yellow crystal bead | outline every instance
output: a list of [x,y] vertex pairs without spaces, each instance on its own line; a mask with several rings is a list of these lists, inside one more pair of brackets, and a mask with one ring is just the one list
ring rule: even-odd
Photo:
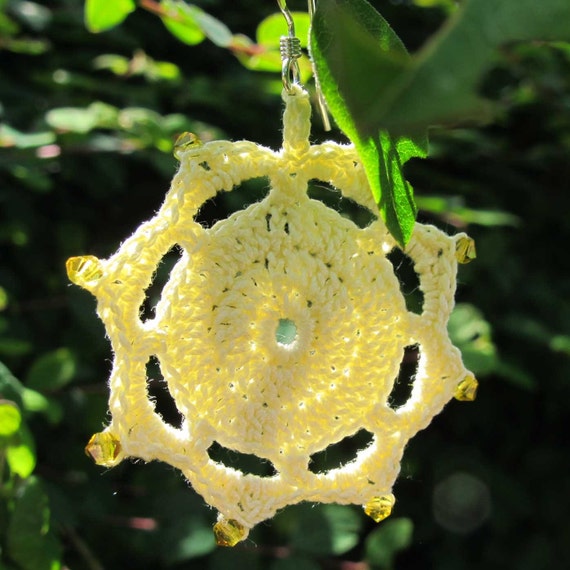
[[72,257],[67,260],[66,265],[67,274],[70,280],[77,285],[85,287],[94,285],[103,275],[103,269],[100,260],[94,256],[89,255],[85,256]]
[[475,400],[478,387],[478,382],[473,375],[469,374],[457,385],[454,395],[455,399],[462,401],[473,401]]
[[245,538],[248,533],[244,526],[234,519],[221,519],[214,525],[213,529],[217,545],[219,546],[232,547]]
[[121,450],[121,446],[119,441],[115,436],[108,432],[101,432],[93,435],[85,448],[86,454],[92,458],[98,466],[99,465],[110,467],[114,466]]
[[473,239],[465,236],[457,240],[456,245],[456,258],[459,263],[464,264],[470,263],[471,261],[475,260],[477,256],[475,242]]
[[190,132],[184,132],[178,136],[174,144],[174,155],[179,161],[182,152],[190,148],[194,148],[202,146],[202,142],[199,137],[195,134]]
[[391,494],[374,497],[364,505],[364,512],[376,522],[378,523],[386,518],[391,514],[395,501],[394,495]]

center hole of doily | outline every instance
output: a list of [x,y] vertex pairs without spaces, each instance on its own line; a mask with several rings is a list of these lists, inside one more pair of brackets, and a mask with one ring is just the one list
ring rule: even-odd
[[288,346],[292,344],[295,340],[297,335],[297,328],[295,324],[292,320],[284,318],[286,319],[279,319],[275,334],[276,342],[281,345]]

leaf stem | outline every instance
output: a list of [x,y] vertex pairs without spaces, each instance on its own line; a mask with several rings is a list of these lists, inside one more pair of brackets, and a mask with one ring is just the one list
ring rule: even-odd
[[86,564],[87,570],[104,570],[103,566],[96,557],[85,541],[81,538],[71,526],[65,525],[62,529],[76,550],[83,558]]

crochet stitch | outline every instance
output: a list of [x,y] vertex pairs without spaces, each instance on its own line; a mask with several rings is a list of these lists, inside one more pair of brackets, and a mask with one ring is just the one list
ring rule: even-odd
[[[253,143],[218,141],[203,144],[190,136],[179,143],[176,153],[181,164],[159,213],[124,242],[116,254],[104,261],[91,256],[70,258],[67,265],[70,280],[94,294],[115,355],[110,382],[111,423],[91,440],[87,449],[99,465],[114,466],[127,456],[167,462],[181,470],[193,486],[220,514],[215,530],[219,544],[232,545],[246,537],[249,529],[287,505],[307,501],[361,504],[376,521],[388,516],[395,500],[391,494],[406,442],[427,425],[454,395],[459,399],[473,400],[477,381],[463,366],[459,351],[451,344],[446,329],[454,298],[457,262],[474,258],[473,242],[462,233],[452,238],[431,226],[417,224],[405,253],[413,260],[424,298],[422,314],[409,313],[393,267],[386,255],[398,246],[379,217],[364,229],[306,194],[309,180],[325,181],[372,212],[377,210],[361,163],[353,146],[331,142],[310,146],[310,104],[307,93],[295,84],[285,98],[283,147],[278,153]],[[206,229],[194,220],[202,204],[220,191],[229,192],[245,180],[266,176],[271,189],[265,198]],[[323,473],[312,473],[308,467],[312,455],[364,428],[375,436],[352,462]],[[163,421],[148,396],[146,364],[155,358],[184,421],[179,430]],[[277,472],[269,478],[243,473],[212,460],[207,453],[213,443],[268,460]],[[182,253],[163,290],[153,318],[141,320],[141,306],[160,259],[176,244]],[[419,363],[409,401],[395,410],[388,402],[407,345],[419,346]],[[283,325],[290,327],[287,336],[279,333]]]

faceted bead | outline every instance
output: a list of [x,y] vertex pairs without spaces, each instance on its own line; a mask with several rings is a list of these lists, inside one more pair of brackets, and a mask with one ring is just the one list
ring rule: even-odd
[[478,387],[478,382],[472,374],[468,374],[457,386],[454,395],[455,399],[462,401],[473,401],[475,400]]
[[245,538],[248,533],[244,526],[234,519],[221,519],[214,525],[213,529],[217,545],[219,546],[232,547]]
[[86,454],[92,458],[96,464],[108,467],[114,466],[121,450],[121,446],[119,440],[112,434],[108,432],[101,432],[93,435],[85,448]]
[[470,263],[471,261],[475,260],[477,256],[476,251],[475,241],[471,238],[465,236],[456,241],[456,258],[459,263],[464,264]]
[[103,269],[100,260],[94,256],[89,255],[83,256],[72,257],[67,260],[66,265],[67,274],[70,280],[77,285],[85,287],[93,286],[103,275]]
[[395,503],[395,498],[393,494],[374,497],[364,505],[364,512],[376,522],[379,522],[390,516],[393,507]]
[[190,148],[195,148],[199,147],[203,144],[199,137],[193,133],[189,132],[184,132],[178,136],[174,144],[174,156],[179,160],[180,160],[182,152]]

